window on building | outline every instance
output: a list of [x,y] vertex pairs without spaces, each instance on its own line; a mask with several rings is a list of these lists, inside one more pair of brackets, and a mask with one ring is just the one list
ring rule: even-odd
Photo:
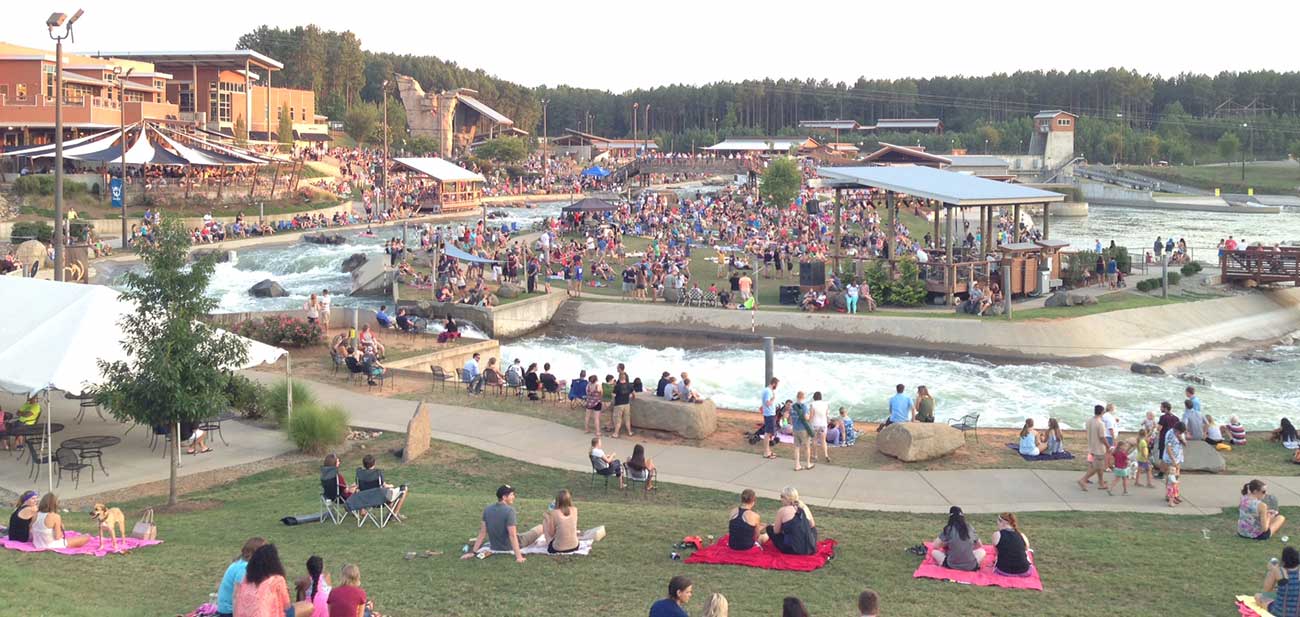
[[65,83],[63,93],[64,101],[68,103],[82,103],[86,98],[95,96],[95,91],[92,87],[80,84]]
[[209,87],[209,115],[220,122],[232,122],[232,95],[229,88],[232,84],[224,83],[210,82]]
[[145,101],[145,96],[143,93],[136,91],[126,91],[124,94],[124,102],[141,102]]
[[1057,120],[1058,126],[1071,126],[1071,120],[1067,118],[1062,118]]
[[192,84],[183,83],[178,85],[178,101],[179,111],[183,113],[195,113],[195,98]]
[[55,67],[51,65],[42,65],[45,86],[44,91],[44,96],[49,99],[53,99],[55,96],[55,87],[56,78]]
[[0,99],[7,99],[9,94],[9,88],[8,84],[0,84]]
[[15,84],[15,96],[17,100],[27,100],[27,84],[21,83]]

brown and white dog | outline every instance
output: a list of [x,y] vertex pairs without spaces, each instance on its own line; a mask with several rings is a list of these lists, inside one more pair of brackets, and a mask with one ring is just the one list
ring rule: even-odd
[[90,513],[91,518],[98,522],[99,534],[99,545],[103,546],[103,536],[106,529],[108,531],[113,544],[114,550],[118,550],[118,536],[120,535],[124,542],[126,538],[125,529],[125,517],[119,508],[110,508],[97,502]]

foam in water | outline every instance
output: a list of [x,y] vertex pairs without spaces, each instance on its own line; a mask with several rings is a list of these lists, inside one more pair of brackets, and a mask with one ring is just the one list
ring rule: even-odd
[[[776,354],[775,375],[782,380],[777,396],[792,399],[797,391],[821,391],[833,410],[844,405],[856,419],[875,421],[887,416],[887,400],[897,383],[904,383],[913,397],[917,385],[927,385],[936,402],[936,416],[940,422],[969,413],[981,413],[981,426],[1020,427],[1026,417],[1034,417],[1036,426],[1045,426],[1048,417],[1057,417],[1065,428],[1082,427],[1095,404],[1116,403],[1124,428],[1133,430],[1149,410],[1157,410],[1160,402],[1168,399],[1179,413],[1186,383],[1171,376],[1141,376],[1116,367],[1086,368],[1051,364],[996,365],[912,356],[820,352],[780,349]],[[582,369],[595,372],[602,381],[621,361],[652,390],[662,371],[688,372],[693,386],[724,408],[756,411],[763,378],[764,364],[762,350],[730,349],[685,350],[678,348],[653,349],[583,339],[538,337],[502,345],[502,361],[550,362],[557,377],[571,379]],[[1226,359],[1208,363],[1198,370],[1212,385],[1197,387],[1205,411],[1224,424],[1235,413],[1252,430],[1275,427],[1282,416],[1300,417],[1300,391],[1291,385],[1300,367],[1300,349],[1280,346],[1272,351],[1279,363],[1257,363]]]

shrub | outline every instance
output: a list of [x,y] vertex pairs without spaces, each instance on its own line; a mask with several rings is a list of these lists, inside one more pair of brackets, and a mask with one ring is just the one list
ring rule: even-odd
[[1193,261],[1186,264],[1180,269],[1182,276],[1191,276],[1202,271],[1204,267],[1198,262]]
[[1177,285],[1180,283],[1182,276],[1177,272],[1167,272],[1168,283],[1170,286]]
[[[264,414],[272,418],[277,425],[284,426],[287,413],[287,390],[286,381],[282,380],[275,384],[262,390],[263,395],[261,404]],[[295,416],[296,418],[298,409],[317,406],[317,400],[310,388],[301,382],[293,382],[293,395]]]
[[885,299],[888,304],[909,307],[923,304],[927,294],[925,282],[921,279],[917,262],[909,257],[898,261],[899,277],[889,283],[886,290]]
[[270,401],[267,388],[239,374],[235,374],[230,377],[226,390],[226,394],[232,409],[243,417],[250,419],[258,419],[267,415],[268,410],[267,405]]
[[52,239],[53,229],[51,225],[43,221],[26,221],[22,222],[14,223],[11,232],[11,241],[16,244],[32,239],[36,239],[44,243],[49,244]]
[[69,226],[69,233],[71,238],[78,241],[87,241],[90,233],[95,226],[91,223],[79,219],[71,222]]
[[321,327],[305,320],[286,316],[269,316],[242,321],[236,324],[232,330],[237,334],[271,345],[295,347],[303,347],[320,343],[323,337]]
[[1081,250],[1075,253],[1066,255],[1066,260],[1062,265],[1061,276],[1064,283],[1071,288],[1076,288],[1082,286],[1087,273],[1092,272],[1097,258],[1097,253],[1090,250]]
[[343,443],[347,436],[349,419],[345,410],[335,405],[323,407],[313,404],[299,407],[295,404],[295,412],[288,428],[289,437],[300,450],[309,454],[322,454]]
[[[16,193],[20,195],[38,195],[45,196],[52,195],[54,190],[54,178],[52,174],[34,174],[20,177],[14,181],[13,186]],[[65,188],[67,183],[65,180]]]
[[1139,281],[1136,285],[1136,290],[1143,292],[1149,292],[1159,287],[1160,281],[1157,279],[1146,279]]

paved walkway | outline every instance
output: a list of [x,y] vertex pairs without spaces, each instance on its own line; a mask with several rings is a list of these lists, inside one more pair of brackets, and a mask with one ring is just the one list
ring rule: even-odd
[[[744,488],[752,488],[762,497],[775,498],[786,484],[796,486],[809,504],[847,509],[931,513],[943,513],[952,505],[961,505],[967,512],[984,513],[1007,511],[1064,511],[1147,512],[1173,514],[1216,514],[1223,508],[1237,505],[1240,488],[1250,477],[1222,475],[1186,475],[1183,484],[1184,505],[1171,509],[1164,504],[1162,488],[1130,488],[1130,496],[1110,496],[1096,489],[1082,493],[1074,482],[1083,471],[1063,471],[1022,469],[938,471],[889,471],[854,469],[819,463],[812,471],[793,472],[791,459],[767,460],[757,454],[684,446],[654,446],[651,450],[661,481],[737,493]],[[579,430],[532,417],[429,402],[434,439],[448,441],[543,466],[579,472],[591,471],[585,455],[591,437]],[[376,430],[404,432],[418,402],[367,395],[365,390],[310,382],[316,396],[325,403],[341,405],[350,412],[352,424]],[[1300,506],[1300,477],[1266,477],[1270,490],[1286,506]],[[605,450],[626,457],[636,444],[633,440],[605,438]],[[278,375],[252,372],[247,375],[267,384],[280,379]]]

